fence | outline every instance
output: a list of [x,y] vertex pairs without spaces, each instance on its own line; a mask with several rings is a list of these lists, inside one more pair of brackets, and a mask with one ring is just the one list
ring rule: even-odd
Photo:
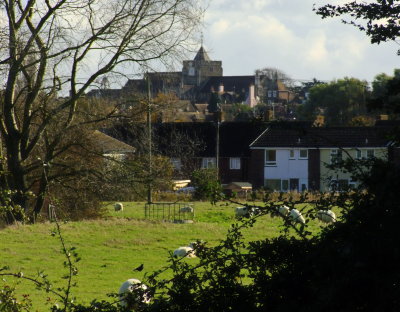
[[194,203],[181,203],[175,202],[173,203],[157,203],[145,204],[145,218],[150,219],[160,220],[173,222],[178,223],[189,223],[193,222],[195,214]]

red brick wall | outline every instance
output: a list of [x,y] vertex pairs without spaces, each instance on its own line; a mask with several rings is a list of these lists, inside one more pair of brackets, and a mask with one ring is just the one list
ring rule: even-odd
[[262,149],[258,149],[256,150],[251,150],[251,157],[249,167],[249,178],[251,184],[252,182],[253,189],[256,189],[261,187],[264,186],[264,150]]
[[320,190],[320,150],[318,149],[310,149],[308,155],[308,170],[309,182],[308,180],[310,190]]
[[220,176],[222,183],[239,182],[247,182],[249,181],[248,172],[248,165],[249,159],[247,158],[241,158],[241,165],[240,169],[230,169],[230,158],[228,157],[222,157],[219,161],[220,172]]

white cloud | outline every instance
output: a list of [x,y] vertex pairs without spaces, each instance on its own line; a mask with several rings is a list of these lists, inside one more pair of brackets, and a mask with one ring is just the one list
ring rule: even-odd
[[323,20],[312,11],[312,7],[315,2],[317,7],[330,2],[334,4],[342,4],[347,1],[307,0],[213,0],[205,18],[206,23],[205,44],[212,58],[223,61],[224,73],[228,75],[244,75],[253,73],[255,69],[265,67],[275,67],[283,70],[292,77],[300,79],[310,79],[314,77],[324,80],[329,80],[346,76],[351,76],[363,79],[372,80],[375,75],[381,72],[392,73],[398,62],[396,55],[396,47],[392,44],[372,46],[365,35],[353,27],[341,24],[340,19],[327,19]]

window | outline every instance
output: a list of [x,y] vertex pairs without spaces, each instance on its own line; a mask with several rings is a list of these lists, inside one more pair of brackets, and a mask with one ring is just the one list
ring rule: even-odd
[[308,150],[304,149],[301,149],[299,153],[300,153],[299,158],[302,159],[307,159],[308,157]]
[[357,149],[356,152],[356,159],[361,159],[362,157],[362,151]]
[[273,91],[272,94],[274,98],[277,97],[277,91]]
[[214,158],[202,158],[202,164],[201,168],[203,169],[214,168],[216,167],[216,159]]
[[179,158],[171,158],[171,162],[175,170],[181,170],[182,166],[181,159]]
[[267,93],[269,98],[273,97],[272,96],[272,91],[268,91],[268,93]]
[[289,190],[289,180],[282,180],[281,185],[281,190],[285,192]]
[[294,159],[295,157],[295,151],[294,150],[290,150],[289,153],[289,159]]
[[231,156],[230,161],[230,169],[241,169],[241,159],[239,158],[232,158]]
[[367,150],[366,151],[366,157],[369,158],[374,158],[374,151],[373,149],[369,149]]
[[276,150],[266,150],[265,153],[265,162],[266,166],[276,166]]
[[342,161],[342,151],[338,149],[335,149],[331,150],[331,164],[333,164],[338,163]]
[[281,180],[279,179],[266,179],[265,182],[265,187],[270,190],[275,191],[280,191],[281,189]]

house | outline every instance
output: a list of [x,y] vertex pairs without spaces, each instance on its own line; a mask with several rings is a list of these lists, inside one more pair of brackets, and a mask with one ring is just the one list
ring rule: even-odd
[[387,158],[387,140],[383,132],[378,131],[377,127],[336,127],[332,128],[312,127],[308,124],[292,122],[272,124],[250,145],[251,153],[251,181],[254,187],[265,187],[272,190],[284,192],[294,190],[300,191],[311,190],[327,191],[337,188],[344,188],[355,186],[358,182],[352,180],[350,174],[329,169],[327,165],[349,157],[356,159],[372,157]]
[[[216,61],[211,59],[202,45],[193,59],[183,61],[181,71],[161,72],[152,72],[144,74],[144,77],[139,79],[129,79],[122,89],[109,89],[107,83],[103,83],[99,84],[99,89],[92,89],[86,96],[91,97],[113,99],[142,95],[146,97],[149,93],[154,99],[159,93],[168,94],[172,94],[182,101],[189,101],[196,112],[205,113],[204,107],[198,107],[197,104],[203,104],[208,103],[213,93],[217,93],[220,98],[223,105],[227,105],[227,108],[235,103],[239,103],[244,104],[252,108],[260,102],[279,105],[275,113],[279,113],[279,107],[292,103],[297,96],[288,88],[283,81],[277,78],[271,78],[259,73],[254,75],[238,76],[223,76],[222,61]],[[191,117],[196,118],[194,114],[190,114]],[[280,117],[285,117],[282,115],[276,114]]]
[[106,158],[113,159],[119,161],[125,160],[131,156],[135,153],[135,148],[98,130],[95,130],[89,137],[93,145],[96,149],[100,153]]
[[[214,122],[203,122],[199,123],[188,122],[186,123],[162,123],[153,125],[155,144],[159,153],[170,158],[176,170],[176,178],[188,178],[193,170],[203,168],[216,168],[218,164],[220,178],[222,183],[239,182],[249,182],[249,174],[250,152],[249,145],[266,127],[266,123],[262,122],[221,122],[219,125]],[[217,142],[219,143],[218,150],[219,156],[217,165]]]

